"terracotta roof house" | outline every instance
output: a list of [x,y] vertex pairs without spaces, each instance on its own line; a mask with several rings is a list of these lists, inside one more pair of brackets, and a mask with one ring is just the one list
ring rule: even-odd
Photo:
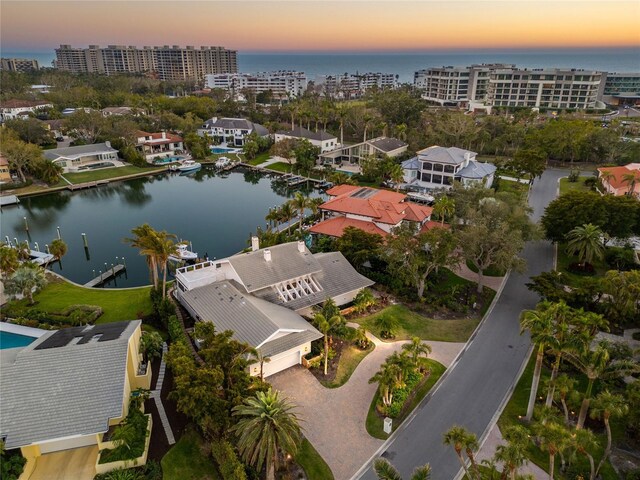
[[136,131],[136,148],[144,155],[148,163],[161,158],[171,157],[184,151],[183,138],[177,135],[165,132],[150,133],[142,131]]
[[8,160],[3,156],[0,153],[0,183],[12,182],[11,181],[11,177]]
[[375,156],[380,157],[385,156],[392,157],[396,157],[407,151],[408,144],[398,139],[385,137],[379,137],[351,145],[338,145],[336,149],[321,153],[320,158],[321,162],[327,164],[340,164],[344,162],[354,165],[359,165],[360,159],[369,156]]
[[407,201],[407,195],[400,193],[366,187],[361,187],[349,185],[339,185],[326,191],[330,199],[318,207],[322,213],[322,221],[310,228],[311,233],[328,235],[336,237],[342,236],[344,229],[348,227],[356,227],[370,233],[375,233],[385,236],[395,227],[400,225],[404,221],[416,222],[420,227],[430,219],[433,210],[430,206],[421,205]]
[[[337,305],[343,305],[353,300],[360,290],[375,283],[357,272],[340,252],[312,254],[303,242],[293,242],[260,249],[255,236],[252,240],[252,251],[217,260],[179,268],[176,273],[176,296],[182,305],[196,321],[211,321],[219,331],[233,330],[235,339],[249,344],[271,360],[263,365],[263,376],[268,376],[300,363],[303,356],[310,352],[310,342],[323,336],[300,315],[329,298],[333,299]],[[259,364],[250,365],[250,373],[257,376],[260,372]]]
[[[640,198],[640,163],[631,163],[624,166],[614,167],[602,167],[598,168],[598,176],[607,192],[616,196],[629,195],[631,191],[633,196]],[[635,181],[630,180],[633,174]]]
[[291,130],[277,132],[274,136],[275,143],[284,139],[306,139],[313,145],[319,148],[321,153],[333,150],[338,146],[338,142],[337,137],[322,130],[314,132],[301,126],[298,126]]
[[245,119],[239,118],[225,118],[213,117],[205,122],[197,131],[198,135],[202,136],[207,135],[212,138],[215,143],[232,148],[243,147],[247,136],[254,132],[259,136],[264,137],[269,135],[268,130],[263,126]]
[[0,121],[12,120],[31,113],[35,113],[39,110],[50,108],[53,108],[53,104],[49,102],[40,100],[24,100],[10,99],[0,103]]

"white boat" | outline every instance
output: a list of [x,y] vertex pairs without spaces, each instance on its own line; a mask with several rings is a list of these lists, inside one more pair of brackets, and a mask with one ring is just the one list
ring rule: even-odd
[[223,168],[228,166],[231,164],[231,160],[227,157],[226,157],[222,156],[224,157],[219,157],[217,161],[215,163],[215,167],[218,168]]
[[181,172],[186,172],[196,170],[200,168],[201,167],[200,163],[193,160],[184,160],[180,166],[178,166],[177,170]]
[[175,261],[181,262],[182,261],[187,261],[196,260],[198,257],[197,253],[193,252],[188,249],[188,245],[185,243],[180,243],[176,245],[176,255],[170,255],[169,259]]
[[411,192],[406,195],[409,197],[410,201],[411,200],[428,203],[430,203],[434,202],[435,198],[428,194],[424,193],[412,192]]

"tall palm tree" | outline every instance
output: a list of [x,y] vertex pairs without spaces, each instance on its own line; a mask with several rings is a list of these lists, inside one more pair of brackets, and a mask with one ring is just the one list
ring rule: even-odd
[[640,371],[637,363],[633,361],[623,359],[619,360],[611,360],[608,342],[602,341],[592,350],[587,346],[579,353],[567,352],[566,357],[571,363],[587,377],[588,381],[587,388],[584,395],[578,419],[576,428],[580,430],[583,426],[589,409],[593,387],[596,380],[601,380],[614,379],[632,373]]
[[589,480],[595,480],[596,476],[594,457],[589,453],[591,451],[599,446],[599,444],[594,433],[590,430],[586,429],[578,429],[571,436],[571,447],[575,449],[579,453],[587,457],[590,465],[590,473]]
[[177,245],[175,241],[176,236],[165,231],[158,232],[155,232],[155,237],[154,248],[156,261],[160,268],[163,276],[162,281],[162,297],[166,298],[166,290],[167,274],[169,257],[177,254]]
[[632,173],[623,174],[621,178],[621,180],[627,184],[628,186],[628,190],[627,195],[631,196],[633,194],[638,178],[635,172],[630,172]]
[[388,172],[389,178],[394,184],[396,188],[396,192],[399,192],[400,187],[404,179],[404,170],[400,164],[394,163],[390,168]]
[[314,322],[319,330],[324,336],[324,375],[327,375],[328,365],[329,343],[329,335],[334,328],[341,323],[341,318],[338,316],[334,316],[327,319],[323,314],[319,313],[314,316]]
[[606,190],[608,193],[611,191],[611,187],[610,183],[612,179],[615,179],[615,175],[610,171],[609,170],[601,171],[600,178],[604,185],[605,181],[606,183]]
[[157,261],[155,253],[155,230],[147,223],[136,227],[131,230],[133,237],[124,239],[124,242],[135,248],[139,248],[139,254],[146,257],[146,258],[154,288],[157,288],[158,284],[158,270]]
[[567,243],[567,253],[570,255],[577,255],[580,264],[591,264],[595,258],[601,259],[604,254],[604,247],[602,239],[603,231],[597,226],[589,223],[574,228],[566,235]]
[[537,346],[536,360],[534,370],[527,410],[525,418],[526,421],[531,421],[533,414],[542,368],[543,359],[546,346],[553,338],[553,318],[549,310],[549,303],[543,302],[536,307],[536,310],[531,310],[523,312],[520,319],[521,331],[529,330],[532,342]]
[[433,209],[433,213],[440,219],[441,225],[444,225],[445,219],[452,216],[455,212],[455,201],[451,198],[446,195],[443,195],[438,198],[434,204]]
[[282,204],[278,210],[281,224],[282,223],[286,223],[290,221],[294,216],[294,210],[289,202],[284,202],[286,203]]
[[275,471],[279,465],[279,455],[280,451],[294,456],[301,441],[301,430],[298,419],[293,406],[287,400],[280,398],[279,393],[270,389],[266,392],[257,392],[255,396],[245,399],[242,405],[235,406],[232,410],[232,415],[239,418],[238,423],[230,429],[236,433],[238,450],[244,461],[260,470],[266,463],[267,480],[275,480]]
[[[381,457],[374,460],[374,469],[379,480],[402,480],[402,477],[395,467],[387,460]],[[431,475],[431,468],[429,464],[424,465],[416,468],[409,480],[428,480]]]
[[310,205],[310,198],[306,197],[300,192],[296,192],[294,198],[289,201],[291,205],[292,209],[297,210],[299,219],[299,230],[301,234],[302,232],[304,212]]
[[475,435],[471,433],[461,426],[453,426],[443,435],[443,443],[454,448],[462,467],[465,472],[467,479],[479,479],[478,475],[471,475],[470,471],[466,464],[465,460],[462,453],[472,442],[475,437]]
[[549,480],[553,480],[555,471],[555,459],[556,455],[566,450],[570,443],[570,436],[568,430],[563,426],[554,422],[542,424],[536,425],[536,432],[540,441],[540,448],[548,452],[549,456]]
[[17,268],[5,282],[5,288],[8,294],[21,294],[29,299],[30,306],[34,304],[33,293],[38,291],[46,286],[47,280],[43,269],[33,263],[24,263]]
[[265,216],[265,220],[269,222],[269,225],[275,227],[273,228],[277,228],[280,218],[280,216],[277,208],[269,208],[269,213]]
[[503,478],[506,478],[505,472],[508,473],[510,480],[516,480],[518,469],[523,466],[523,465],[527,459],[526,450],[517,444],[507,444],[505,445],[499,445],[496,450],[494,459],[498,462],[500,462],[504,465]]
[[619,418],[625,416],[629,410],[629,406],[622,395],[611,393],[608,389],[599,393],[594,399],[590,414],[591,418],[602,418],[604,422],[607,435],[607,446],[595,472],[596,477],[598,474],[611,452],[612,444],[612,437],[610,423],[610,418]]
[[412,337],[410,343],[402,345],[402,349],[410,355],[415,368],[418,369],[419,365],[418,366],[419,357],[423,355],[426,357],[432,352],[431,346],[425,343],[418,337]]

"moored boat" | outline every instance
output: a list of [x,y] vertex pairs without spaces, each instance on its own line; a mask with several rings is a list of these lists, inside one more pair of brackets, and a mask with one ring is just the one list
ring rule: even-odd
[[177,167],[177,170],[181,172],[186,172],[195,170],[200,169],[201,165],[200,163],[193,160],[184,160],[181,165]]
[[180,262],[185,261],[192,261],[198,259],[197,253],[190,251],[187,244],[183,242],[176,245],[176,252],[174,255],[170,255],[169,258],[171,260]]

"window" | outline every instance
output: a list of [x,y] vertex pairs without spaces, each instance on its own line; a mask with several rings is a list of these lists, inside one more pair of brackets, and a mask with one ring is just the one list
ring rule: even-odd
[[445,165],[444,168],[444,172],[449,173],[454,173],[454,166],[452,165]]
[[426,173],[422,173],[421,176],[421,180],[425,182],[431,182],[431,174]]
[[432,183],[441,184],[442,184],[442,176],[440,175],[433,175],[432,178]]
[[435,171],[442,172],[443,170],[443,165],[441,164],[436,164],[438,163],[434,164],[433,165],[433,170]]
[[422,162],[422,170],[433,170],[433,167],[431,163],[429,162]]

